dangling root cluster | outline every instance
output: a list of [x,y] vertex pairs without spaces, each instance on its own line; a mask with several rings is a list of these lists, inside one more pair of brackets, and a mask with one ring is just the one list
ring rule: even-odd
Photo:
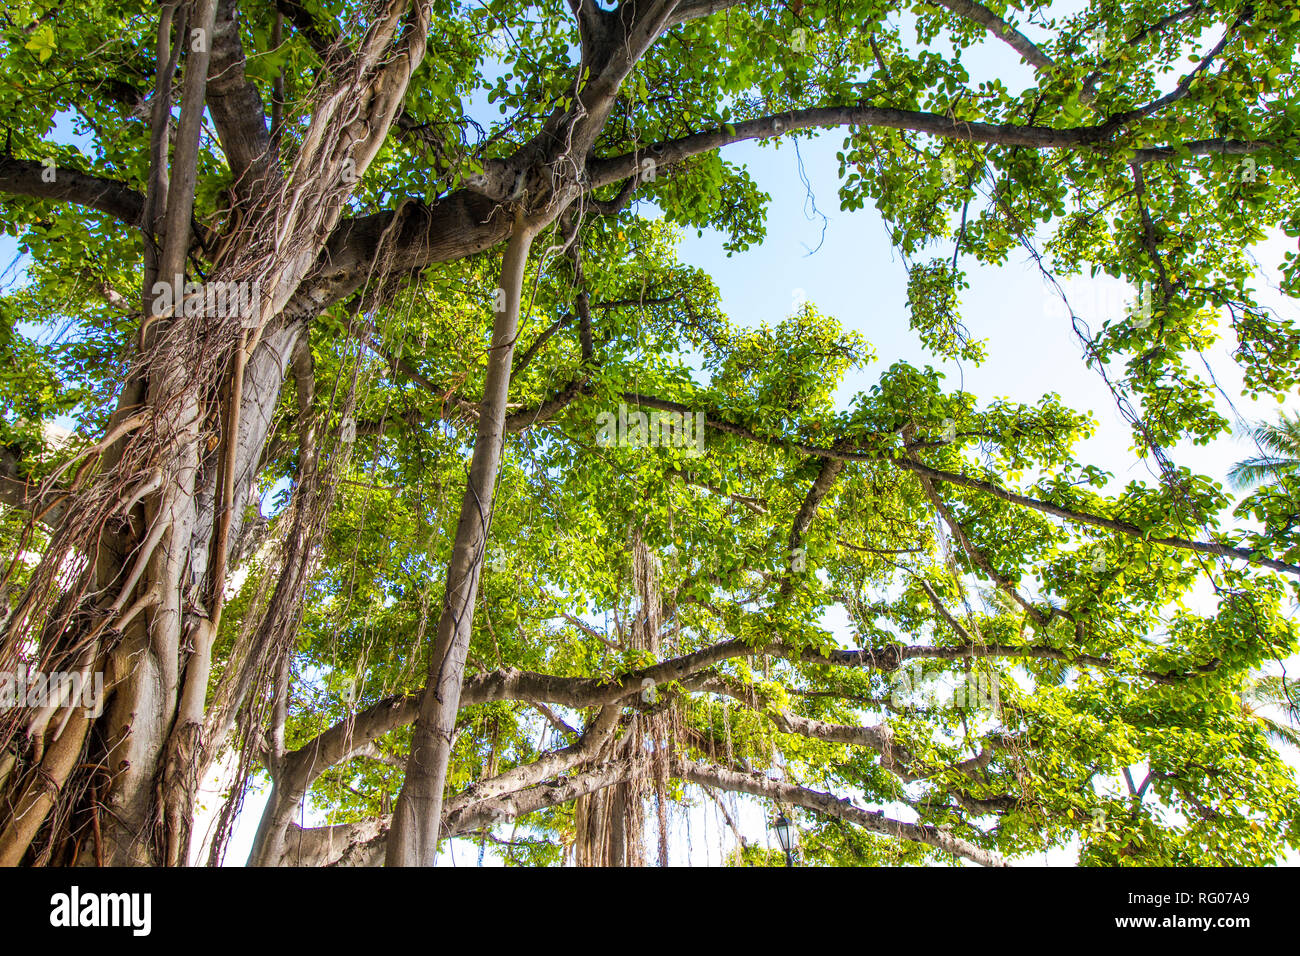
[[[626,781],[577,799],[575,803],[576,835],[574,861],[578,866],[643,866],[646,862],[645,808],[648,801],[654,800],[656,821],[656,857],[659,866],[669,865],[669,820],[671,764],[681,732],[679,707],[675,699],[643,693],[641,709],[627,719],[623,734],[600,759],[627,760],[630,768]],[[661,654],[663,615],[658,562],[638,532],[632,542],[633,584],[640,606],[630,629],[628,649],[647,652],[657,659]]]

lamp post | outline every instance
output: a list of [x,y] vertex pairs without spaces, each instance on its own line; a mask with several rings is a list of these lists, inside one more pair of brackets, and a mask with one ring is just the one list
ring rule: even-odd
[[787,867],[793,867],[792,848],[792,827],[790,821],[782,811],[772,825],[786,857],[786,863]]

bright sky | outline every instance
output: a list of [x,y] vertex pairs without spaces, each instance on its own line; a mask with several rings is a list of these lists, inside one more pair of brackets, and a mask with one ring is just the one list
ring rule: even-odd
[[[747,165],[758,186],[772,196],[767,239],[761,247],[727,257],[718,234],[687,235],[682,245],[682,259],[712,274],[721,291],[724,310],[741,325],[780,321],[800,294],[847,327],[861,333],[875,348],[879,358],[863,370],[849,375],[838,396],[842,407],[853,393],[868,389],[891,363],[902,360],[943,370],[948,387],[966,389],[985,403],[999,397],[1029,403],[1052,391],[1073,409],[1091,411],[1101,427],[1080,452],[1114,472],[1120,482],[1152,475],[1130,450],[1131,435],[1097,373],[1084,367],[1081,347],[1057,294],[1048,287],[1028,253],[1013,253],[1007,265],[995,269],[963,260],[971,288],[962,293],[962,315],[972,337],[988,340],[988,359],[981,365],[948,361],[926,352],[908,326],[907,273],[901,257],[891,249],[885,226],[873,208],[848,212],[838,210],[836,153],[843,136],[830,132],[798,148],[817,208],[827,217],[824,242],[822,217],[804,215],[810,207],[792,143],[772,150],[749,142],[732,147],[727,159]],[[1095,280],[1081,278],[1062,283],[1076,312],[1092,326],[1121,317],[1136,291],[1106,276]],[[1245,445],[1230,439],[1205,447],[1179,446],[1176,461],[1223,480],[1227,465],[1250,452]],[[1256,249],[1257,259],[1270,272],[1260,289],[1262,303],[1294,317],[1300,314],[1298,304],[1277,292],[1275,267],[1293,240],[1279,234]],[[1225,340],[1207,355],[1216,376],[1231,395],[1241,381]],[[1276,402],[1241,399],[1235,402],[1245,418],[1274,417],[1279,409]],[[951,255],[951,241],[934,245],[934,256]]]

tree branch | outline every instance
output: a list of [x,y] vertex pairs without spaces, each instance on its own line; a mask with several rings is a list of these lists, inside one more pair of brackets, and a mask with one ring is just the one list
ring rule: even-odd
[[[1106,124],[1061,129],[1034,125],[996,124],[960,120],[947,116],[925,112],[866,106],[836,106],[809,108],[756,119],[663,142],[652,148],[660,168],[738,142],[776,137],[797,131],[844,126],[863,126],[912,131],[965,142],[1047,149],[1109,149],[1117,127]],[[1144,163],[1173,157],[1180,148],[1193,155],[1224,154],[1244,155],[1271,147],[1268,142],[1248,142],[1220,138],[1135,150],[1132,162]],[[609,158],[592,158],[588,163],[589,180],[593,188],[631,177],[642,151]]]
[[1021,54],[1024,59],[1039,70],[1052,66],[1054,61],[1046,55],[1030,40],[991,10],[970,0],[930,0],[930,1],[980,25]]
[[[759,435],[746,426],[720,419],[715,415],[706,415],[706,427],[790,452],[848,461],[886,461],[920,476],[981,491],[999,499],[1077,523],[1100,527],[1155,544],[1202,553],[1244,560],[1249,563],[1300,576],[1300,566],[1262,556],[1251,550],[1213,542],[1198,542],[1174,536],[1153,538],[1132,523],[1080,511],[1013,492],[991,482],[930,467],[912,459],[881,452],[854,451],[836,446],[828,447],[811,445],[799,441]],[[683,412],[692,410],[684,404],[638,393],[626,392],[622,397],[626,402],[664,410]]]
[[0,445],[0,503],[24,511],[35,512],[39,521],[50,527],[55,527],[66,509],[66,505],[60,501],[46,506],[39,484],[34,482],[28,477],[25,464],[22,459],[21,450],[16,444]]
[[740,4],[744,0],[682,0],[676,6],[668,20],[665,30],[695,19],[701,19],[726,10]]
[[245,74],[245,55],[240,36],[237,0],[220,0],[214,24],[208,80],[207,105],[231,171],[235,193],[245,201],[251,200],[264,186],[264,179],[279,175],[278,157],[272,155],[271,140],[260,95]]
[[837,798],[830,794],[771,780],[761,773],[747,773],[677,758],[673,760],[671,772],[681,779],[694,783],[753,795],[800,807],[851,823],[873,832],[897,838],[926,844],[984,866],[1005,866],[997,854],[982,849],[940,828],[929,825],[906,823],[886,817],[882,812],[861,810],[846,799]]
[[938,470],[907,459],[894,458],[894,464],[920,475],[980,491],[1000,499],[1074,522],[1099,527],[1144,540],[1149,543],[1207,554],[1245,560],[1249,563],[1300,576],[1300,566],[1261,556],[1253,551],[1216,542],[1200,542],[1174,536],[1152,537],[1132,523],[1079,511],[1016,493],[989,482],[963,475]]
[[[1204,4],[1198,0],[1184,9],[1164,17],[1125,40],[1124,46],[1131,49],[1149,37],[1204,9]],[[1106,59],[1084,79],[1079,97],[1081,103],[1090,104],[1095,98],[1097,81],[1102,73],[1114,66],[1114,59]]]
[[[60,167],[49,167],[41,163],[0,156],[0,192],[37,198],[69,202],[105,213],[132,227],[141,227],[144,197],[124,183],[99,177]],[[53,181],[46,182],[52,170]]]
[[822,461],[817,477],[810,488],[795,519],[788,538],[788,547],[791,558],[791,565],[783,578],[780,590],[781,598],[788,598],[793,592],[795,584],[793,562],[795,553],[800,547],[821,503],[844,468],[844,461],[825,457]]
[[[445,815],[442,822],[444,836],[453,837],[476,831],[499,821],[516,818],[553,806],[558,806],[625,780],[631,771],[630,760],[607,762],[581,773],[542,783],[517,792],[473,802]],[[373,867],[382,865],[390,820],[386,818],[373,818],[358,823],[303,829],[291,824],[284,854],[278,865]]]

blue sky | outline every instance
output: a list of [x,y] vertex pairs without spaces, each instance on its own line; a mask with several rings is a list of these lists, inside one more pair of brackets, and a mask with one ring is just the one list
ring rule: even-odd
[[[794,146],[788,142],[775,149],[746,142],[730,149],[728,160],[745,164],[761,189],[771,195],[767,237],[761,246],[729,257],[722,250],[722,236],[708,231],[699,238],[692,229],[682,240],[681,258],[711,274],[720,289],[724,311],[739,324],[775,323],[791,311],[799,291],[821,311],[862,334],[873,346],[878,359],[848,375],[838,395],[842,407],[854,393],[868,389],[887,366],[899,360],[943,370],[948,388],[965,388],[983,404],[1000,397],[1029,404],[1054,391],[1072,408],[1093,413],[1098,433],[1079,447],[1082,455],[1114,474],[1118,483],[1154,476],[1149,466],[1133,452],[1131,434],[1097,372],[1084,367],[1081,345],[1058,298],[1027,254],[1016,249],[1005,266],[994,268],[963,260],[970,286],[962,295],[962,314],[971,336],[988,341],[988,357],[982,364],[948,361],[927,352],[908,326],[907,268],[891,246],[883,221],[873,208],[842,213],[838,207],[837,153],[843,137],[833,130],[798,147],[817,207],[829,221],[807,216],[808,203]],[[1063,283],[1072,306],[1093,327],[1118,318],[1136,291],[1107,276],[1096,280],[1081,278]],[[1231,330],[1205,356],[1245,419],[1272,418],[1280,408],[1275,401],[1237,398],[1241,378],[1231,357]],[[1252,453],[1249,445],[1228,436],[1208,446],[1179,445],[1174,460],[1222,481],[1231,462]],[[1258,288],[1262,303],[1294,318],[1300,316],[1299,304],[1276,292],[1276,275],[1266,272]],[[1273,270],[1293,241],[1279,233],[1254,250],[1262,266]],[[934,255],[951,255],[950,241],[934,245]],[[1294,396],[1283,408],[1300,407]]]

